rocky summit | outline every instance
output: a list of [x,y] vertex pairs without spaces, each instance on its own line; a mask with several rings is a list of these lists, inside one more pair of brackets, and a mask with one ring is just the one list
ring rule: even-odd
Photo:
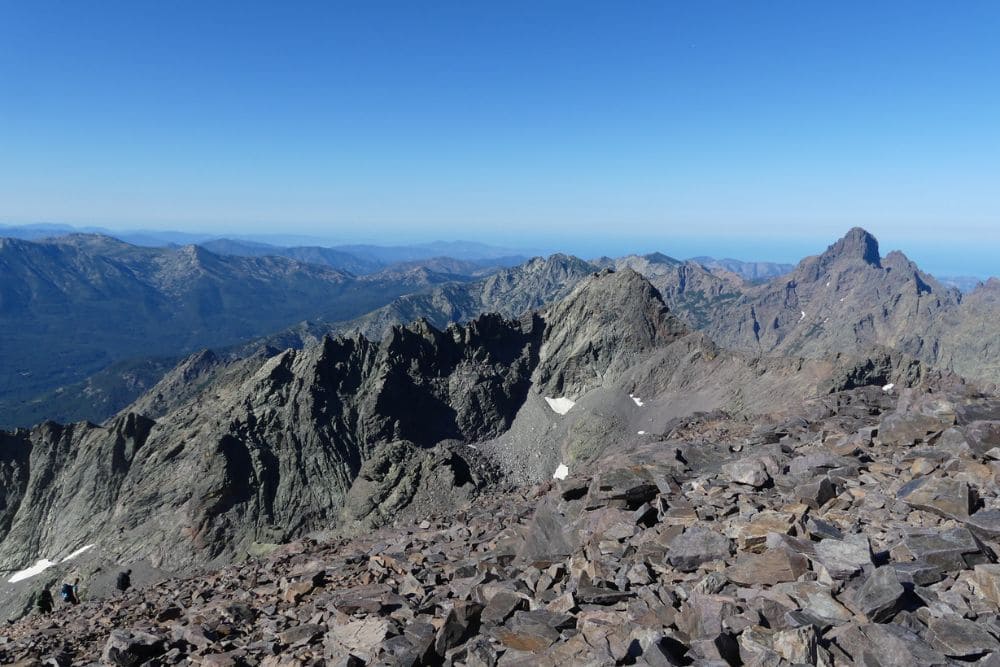
[[780,419],[757,423],[714,412],[679,421],[658,436],[601,456],[584,470],[512,493],[484,494],[449,509],[349,538],[295,540],[266,555],[199,576],[170,579],[28,618],[4,629],[0,657],[6,664],[107,665],[713,665],[958,665],[1000,658],[1000,565],[996,561],[1000,524],[997,488],[1000,401],[962,385],[937,383],[897,392],[869,386],[812,399]]
[[[940,286],[896,252],[882,257],[873,236],[855,229],[825,252],[766,282],[750,284],[729,268],[651,255],[585,263],[559,256],[463,283],[459,323],[448,323],[449,288],[435,288],[425,300],[405,297],[359,321],[355,331],[286,349],[252,345],[237,354],[203,351],[185,359],[135,402],[103,424],[50,422],[0,434],[0,586],[0,663],[24,665],[465,665],[915,665],[1000,664],[1000,399],[993,384],[969,378],[957,349],[994,312],[995,283],[966,296]],[[61,584],[79,580],[80,605],[58,599]],[[425,309],[436,316],[401,325],[394,320]],[[132,586],[116,591],[116,575],[128,568]],[[45,610],[45,590],[57,600]]]

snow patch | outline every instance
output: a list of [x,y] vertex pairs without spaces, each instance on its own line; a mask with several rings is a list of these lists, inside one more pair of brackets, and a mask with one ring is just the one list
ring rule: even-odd
[[883,386],[882,389],[885,392],[891,392],[895,386],[894,383],[890,383]]
[[644,435],[647,433],[643,430],[641,430],[637,432],[637,435]]
[[561,463],[557,468],[553,474],[553,478],[557,480],[565,480],[569,474],[569,470],[566,465]]
[[71,553],[59,561],[53,561],[46,559],[40,559],[32,566],[14,573],[8,580],[9,583],[15,583],[36,576],[47,569],[60,563],[64,563],[73,559],[93,548],[95,544],[90,544],[82,547]]
[[553,411],[560,415],[564,415],[575,405],[574,401],[566,397],[553,398],[545,397],[545,400]]
[[17,572],[12,575],[8,580],[9,583],[15,583],[35,576],[49,568],[56,565],[58,563],[45,559],[40,559],[35,565]]
[[804,320],[806,318],[806,314],[805,311],[801,311],[801,314],[800,321]]
[[629,394],[629,396],[634,402],[638,407],[643,407],[644,403],[641,398],[637,397],[632,394]]
[[64,558],[63,558],[61,562],[66,562],[73,559],[89,550],[95,546],[94,544],[89,544],[73,552]]
[[826,287],[830,287],[831,283],[829,280],[826,284]]

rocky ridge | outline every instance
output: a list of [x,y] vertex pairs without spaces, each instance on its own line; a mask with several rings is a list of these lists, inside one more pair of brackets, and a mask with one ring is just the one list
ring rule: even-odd
[[[361,334],[379,341],[391,328],[423,318],[439,329],[493,311],[514,318],[564,297],[597,268],[635,269],[654,284],[675,316],[725,347],[756,355],[825,358],[841,353],[864,354],[873,346],[883,346],[987,383],[1000,380],[997,333],[990,324],[998,315],[993,283],[985,282],[966,296],[923,273],[899,252],[880,257],[877,240],[856,228],[819,256],[805,259],[795,270],[760,285],[761,276],[785,271],[788,267],[752,266],[707,260],[679,261],[658,253],[589,262],[561,255],[536,259],[476,280],[464,273],[475,267],[447,260],[418,263],[358,279],[317,266],[300,265],[301,270],[339,275],[320,298],[339,302],[332,311],[302,310],[298,325],[215,352],[227,360],[254,355],[267,348],[298,348],[317,343],[324,336]],[[235,273],[253,280],[277,280],[287,287],[301,278],[285,258],[223,258],[193,246],[176,250],[137,248],[102,237],[81,235],[35,245],[62,249],[56,276],[49,257],[37,271],[51,287],[76,283],[91,286],[103,295],[94,309],[90,293],[72,293],[72,303],[84,304],[82,317],[101,321],[94,335],[73,343],[78,363],[59,365],[85,373],[104,368],[82,381],[45,392],[44,376],[22,367],[8,379],[15,394],[0,405],[12,423],[29,424],[43,417],[102,419],[154,384],[174,355],[201,344],[224,344],[227,336],[199,337],[197,332],[221,332],[231,325],[243,333],[230,335],[229,342],[274,327],[271,309],[253,316],[261,321],[197,323],[222,306],[233,305],[246,295],[227,293],[225,276]],[[102,330],[115,316],[94,317],[115,294],[153,309],[160,323],[174,306],[160,302],[172,298],[199,302],[180,314],[189,321],[180,338],[172,336],[167,347],[145,345],[141,351],[112,344],[118,363],[91,348],[91,343],[114,333]],[[40,327],[27,323],[28,339],[12,338],[11,351],[34,342]],[[0,309],[14,307],[22,295],[0,295]],[[3,246],[24,255],[25,242],[12,240]],[[351,320],[342,319],[392,300],[388,305]],[[78,267],[83,256],[100,259],[104,264]],[[36,285],[46,303],[56,297]],[[169,356],[134,358],[128,356],[151,353]],[[148,344],[163,332],[143,338]],[[308,292],[301,284],[290,292]],[[115,274],[123,266],[129,276]],[[259,284],[252,296],[259,302]],[[60,376],[59,383],[74,379]]]
[[[994,472],[1000,451],[998,399],[920,361],[927,349],[892,337],[893,322],[930,317],[943,326],[966,298],[930,300],[936,288],[916,273],[895,286],[899,257],[880,258],[874,238],[854,231],[824,254],[797,267],[803,295],[841,279],[849,292],[887,289],[879,324],[862,337],[784,331],[770,342],[782,356],[726,351],[667,305],[709,288],[720,313],[757,293],[770,303],[773,285],[726,293],[739,280],[658,256],[623,259],[677,291],[668,296],[627,265],[586,278],[557,303],[514,320],[490,314],[442,331],[425,321],[390,328],[384,341],[331,337],[300,350],[265,349],[232,362],[210,352],[191,357],[134,406],[104,425],[51,423],[0,435],[0,557],[15,570],[44,555],[60,562],[23,584],[5,585],[4,611],[23,612],[40,585],[80,573],[97,599],[120,562],[138,567],[140,589],[123,601],[88,605],[98,622],[63,609],[55,620],[29,620],[0,644],[10,661],[48,656],[60,664],[129,663],[137,650],[157,664],[338,664],[704,664],[941,664],[997,659],[988,581],[1000,527]],[[379,583],[379,607],[347,613],[323,595]],[[636,601],[673,608],[672,622],[657,610],[656,638],[637,634]],[[209,600],[244,603],[252,612],[213,618]],[[432,652],[406,630],[416,620],[432,627]],[[331,562],[319,578],[292,571],[305,559]],[[987,285],[970,299],[985,319],[995,302]],[[47,641],[67,623],[82,637],[66,647]],[[211,638],[209,643],[184,639],[194,619]],[[455,588],[478,552],[471,590]],[[775,313],[800,305],[797,282]],[[515,595],[500,598],[500,620],[488,611],[498,587]],[[302,624],[309,640],[278,634]],[[415,567],[385,568],[384,554]],[[108,637],[110,624],[141,631]],[[910,283],[917,288],[916,306],[905,301]],[[785,609],[766,614],[761,597]],[[822,356],[813,344],[843,351]]]

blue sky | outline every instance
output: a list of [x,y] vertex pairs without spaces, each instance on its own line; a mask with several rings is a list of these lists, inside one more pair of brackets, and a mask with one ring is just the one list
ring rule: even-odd
[[1000,3],[990,2],[569,2],[543,0],[491,2],[23,2],[0,0],[0,223],[46,222],[229,232],[296,231],[342,241],[402,242],[450,237],[580,252],[704,248],[705,253],[784,258],[788,248],[820,250],[853,225],[865,226],[890,247],[950,252],[940,269],[1000,273],[983,247],[1000,243]]

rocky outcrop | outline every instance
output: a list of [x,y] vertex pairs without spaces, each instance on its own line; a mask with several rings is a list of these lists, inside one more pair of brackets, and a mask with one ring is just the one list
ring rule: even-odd
[[426,326],[395,330],[380,346],[363,338],[331,340],[306,351],[288,351],[266,360],[249,376],[228,377],[154,423],[130,413],[105,426],[50,424],[4,436],[12,447],[3,471],[19,483],[7,490],[6,522],[11,526],[0,545],[0,560],[11,570],[96,542],[107,556],[120,560],[152,559],[153,566],[177,570],[191,563],[233,558],[260,543],[280,542],[303,532],[327,527],[343,508],[343,498],[359,470],[379,443],[405,438],[426,448],[448,437],[473,441],[500,433],[526,395],[537,350],[537,334],[517,323],[486,316],[466,327],[441,332]]
[[476,465],[477,461],[466,447],[465,458],[452,448],[442,445],[431,448],[422,448],[404,440],[379,445],[361,467],[345,499],[342,520],[344,528],[349,532],[374,529],[394,522],[404,515],[417,515],[440,514],[467,503],[474,497],[476,491],[487,487],[492,480],[489,470]]
[[657,290],[643,277],[630,268],[616,273],[606,270],[579,286],[565,299],[547,310],[543,316],[547,324],[539,352],[540,363],[536,373],[535,386],[543,393],[558,396],[568,395],[577,396],[595,387],[608,383],[634,365],[652,350],[667,346],[688,333],[684,325],[670,314]]
[[596,262],[600,266],[618,270],[631,269],[646,277],[660,293],[673,314],[692,329],[702,329],[715,319],[721,306],[738,298],[747,286],[740,276],[717,268],[713,270],[694,260],[683,262],[659,253],[640,256],[628,256],[616,259],[605,258]]

